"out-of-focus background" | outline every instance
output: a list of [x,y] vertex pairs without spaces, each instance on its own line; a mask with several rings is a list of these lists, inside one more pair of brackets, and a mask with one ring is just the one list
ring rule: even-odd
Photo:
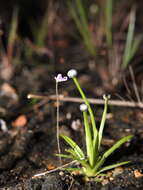
[[[73,1],[55,1],[51,0],[33,1],[22,1],[24,0],[12,1],[6,2],[1,2],[0,7],[0,15],[1,57],[1,67],[0,74],[1,80],[11,81],[17,76],[16,72],[20,73],[29,68],[35,69],[44,66],[48,70],[47,75],[51,76],[58,72],[64,73],[70,68],[76,68],[83,76],[84,80],[90,84],[94,83],[94,88],[92,90],[95,95],[100,96],[106,92],[114,92],[118,89],[122,91],[118,93],[122,96],[130,96],[123,92],[123,88],[133,84],[132,78],[136,78],[139,87],[138,88],[140,96],[142,96],[142,79],[141,75],[142,71],[142,33],[143,29],[142,18],[142,1],[137,1],[131,0],[127,2],[125,1],[108,0],[92,1],[83,0]],[[19,67],[21,71],[17,71]],[[133,92],[134,97],[135,92]]]

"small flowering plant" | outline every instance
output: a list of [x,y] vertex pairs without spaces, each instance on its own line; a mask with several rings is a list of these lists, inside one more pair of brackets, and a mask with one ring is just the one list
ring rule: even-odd
[[[57,130],[57,141],[58,153],[61,154],[60,142],[59,135],[60,134],[59,131],[59,97],[58,88],[58,84],[59,82],[63,82],[67,81],[68,77],[66,76],[63,77],[61,73],[59,73],[55,78],[54,76],[56,83],[56,90],[57,104],[57,122],[56,126]],[[61,157],[60,156],[59,158],[60,166],[62,163]]]
[[[83,113],[84,126],[85,130],[86,153],[84,153],[82,149],[78,146],[78,144],[69,137],[64,135],[60,135],[67,143],[70,147],[71,148],[64,150],[68,153],[66,154],[58,154],[58,156],[68,158],[72,158],[70,159],[76,160],[80,163],[82,167],[80,168],[66,168],[69,170],[75,171],[79,171],[83,174],[89,177],[95,177],[97,180],[97,177],[102,174],[101,173],[119,166],[124,165],[129,163],[129,161],[118,163],[107,166],[103,166],[105,162],[107,157],[109,156],[117,149],[123,144],[128,141],[132,138],[132,136],[128,136],[124,137],[118,141],[110,148],[103,154],[100,153],[101,144],[103,133],[103,131],[106,119],[107,111],[108,101],[110,97],[105,95],[103,97],[105,101],[103,114],[99,128],[99,131],[97,128],[92,109],[82,89],[81,88],[79,83],[76,77],[77,73],[77,71],[72,69],[67,74],[69,78],[72,78],[84,102],[85,103],[80,105],[80,109]],[[88,114],[90,116],[90,120],[88,116]]]

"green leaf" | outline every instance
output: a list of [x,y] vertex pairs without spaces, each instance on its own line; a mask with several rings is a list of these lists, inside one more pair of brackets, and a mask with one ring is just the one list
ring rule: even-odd
[[101,122],[99,130],[99,134],[98,132],[99,136],[98,151],[100,148],[101,143],[102,139],[103,131],[106,119],[107,112],[108,102],[109,98],[107,97],[105,97],[104,109]]
[[132,53],[131,51],[133,43],[134,34],[135,24],[135,15],[136,11],[134,7],[131,11],[130,16],[130,21],[129,23],[127,36],[125,48],[123,58],[122,68],[125,69],[127,66],[131,58],[131,53]]
[[65,151],[71,154],[71,155],[74,160],[78,160],[78,161],[82,159],[76,154],[77,153],[73,150],[75,149],[70,148],[72,149],[66,149]]
[[72,156],[71,155],[61,154],[56,154],[56,156],[67,158],[72,158]]
[[8,45],[9,45],[13,44],[16,39],[17,33],[18,19],[18,11],[19,11],[17,7],[14,9],[14,11],[12,16],[12,20],[10,29],[8,39]]
[[100,169],[101,167],[104,163],[107,157],[117,149],[123,144],[132,138],[134,136],[128,136],[124,137],[117,142],[108,150],[104,153],[100,160],[96,165],[94,169],[96,173],[97,170],[98,172],[99,167]]
[[113,8],[113,0],[106,0],[105,5],[105,20],[106,34],[107,42],[109,46],[112,45],[112,20],[113,16],[112,18],[113,14],[112,16]]
[[91,166],[92,168],[94,164],[94,157],[97,155],[94,155],[94,149],[92,140],[92,136],[88,120],[87,114],[86,110],[84,113],[83,111],[84,124],[85,128],[85,132],[86,146],[87,154],[89,161],[89,162]]
[[95,56],[96,54],[96,49],[93,42],[91,33],[88,26],[88,22],[87,17],[85,13],[86,13],[82,4],[82,1],[81,0],[77,0],[75,5],[69,1],[68,2],[69,10],[71,14],[71,16],[72,16],[83,39],[83,42],[85,46],[91,55]]
[[78,157],[80,158],[78,159],[84,159],[85,157],[84,153],[83,152],[79,146],[69,137],[64,135],[60,135],[73,149]]
[[108,150],[104,153],[103,157],[107,158],[107,157],[117,149],[123,144],[128,141],[134,136],[131,135],[129,136],[124,137],[118,141]]
[[139,36],[137,36],[134,40],[132,46],[131,52],[130,59],[132,59],[138,49],[141,42],[143,38],[143,36],[141,35]]
[[79,157],[75,152],[73,149],[67,149],[66,152],[70,153],[72,157],[73,160],[77,160],[82,166],[87,167],[89,168],[89,164],[86,162],[89,161],[85,158],[82,159],[80,158]]
[[96,173],[96,176],[100,174],[101,173],[114,168],[124,165],[130,163],[130,161],[126,161],[119,163],[110,165],[105,167],[104,167]]

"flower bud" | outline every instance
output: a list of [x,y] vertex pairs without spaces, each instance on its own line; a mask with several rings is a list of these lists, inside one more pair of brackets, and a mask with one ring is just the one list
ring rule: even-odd
[[77,70],[73,69],[69,70],[67,74],[69,78],[72,78],[77,76]]
[[83,111],[87,111],[88,108],[86,104],[81,104],[80,107],[80,111],[85,112]]
[[112,97],[111,96],[109,93],[108,95],[104,94],[103,97],[104,100],[108,100]]

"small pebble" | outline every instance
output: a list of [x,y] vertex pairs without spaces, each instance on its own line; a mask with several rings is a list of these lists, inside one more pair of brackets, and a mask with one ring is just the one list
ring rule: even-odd
[[81,127],[81,123],[79,119],[75,120],[73,120],[71,126],[72,129],[76,131],[78,131]]
[[109,178],[111,182],[112,181],[115,179],[112,177]]
[[110,171],[108,172],[107,173],[107,177],[111,177],[112,176],[112,172]]
[[59,174],[60,176],[64,176],[64,172],[62,171],[60,171]]
[[113,172],[113,177],[114,177],[122,173],[123,173],[123,168],[122,167],[118,167],[114,169]]
[[105,185],[109,183],[109,180],[108,179],[104,179],[102,182],[102,185]]
[[8,130],[6,123],[3,119],[0,119],[0,128],[3,132],[7,132]]
[[143,176],[142,172],[141,174],[140,171],[136,169],[135,171],[134,169],[134,174],[135,178],[138,178]]
[[70,115],[72,114],[68,112],[66,115],[66,117],[69,121],[70,120],[72,115]]

